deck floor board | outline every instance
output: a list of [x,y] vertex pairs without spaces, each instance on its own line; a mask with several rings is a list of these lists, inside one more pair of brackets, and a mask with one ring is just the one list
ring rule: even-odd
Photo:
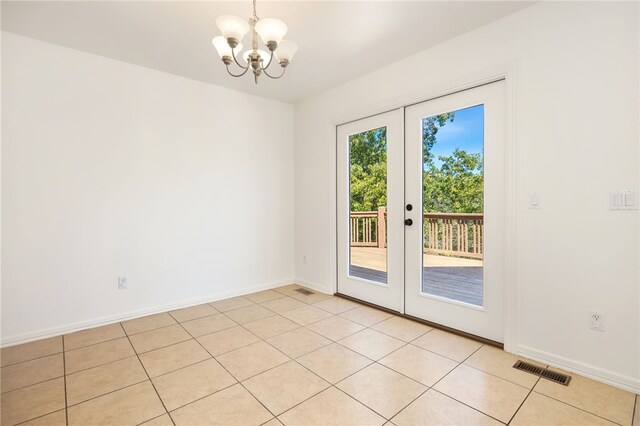
[[[423,273],[422,292],[436,296],[471,304],[478,306],[482,306],[483,302],[483,270],[482,266],[465,266],[461,267],[451,266],[437,266],[432,267],[423,267]],[[387,272],[360,266],[350,265],[350,275],[364,279],[379,282],[386,283],[387,279]]]

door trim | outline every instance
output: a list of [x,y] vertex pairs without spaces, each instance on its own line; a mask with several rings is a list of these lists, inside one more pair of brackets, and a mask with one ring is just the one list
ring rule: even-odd
[[330,195],[328,216],[330,228],[329,254],[330,272],[327,292],[333,294],[337,292],[337,174],[337,126],[364,117],[407,106],[500,80],[505,80],[505,142],[506,146],[505,159],[506,165],[505,176],[507,181],[505,190],[506,242],[504,299],[504,350],[513,353],[519,353],[519,338],[517,316],[520,304],[519,297],[519,284],[517,276],[518,255],[521,251],[519,219],[517,215],[517,201],[519,197],[516,172],[517,168],[518,139],[515,125],[517,118],[516,100],[517,96],[516,88],[521,65],[519,60],[499,64],[489,69],[478,70],[455,80],[443,81],[421,92],[415,92],[382,102],[380,107],[372,109],[365,105],[347,113],[339,113],[330,117],[326,132],[332,135],[332,141],[329,145],[331,159],[328,180],[330,184]]

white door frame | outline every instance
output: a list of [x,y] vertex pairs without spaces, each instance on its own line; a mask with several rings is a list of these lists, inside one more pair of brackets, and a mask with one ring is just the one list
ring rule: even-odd
[[516,208],[519,197],[516,178],[518,143],[515,124],[517,115],[515,107],[516,87],[519,63],[515,61],[507,64],[501,64],[492,69],[476,72],[455,80],[437,84],[421,93],[408,94],[381,104],[378,108],[372,110],[366,106],[345,114],[337,114],[331,117],[329,126],[327,130],[332,136],[330,147],[331,162],[328,179],[330,183],[331,192],[328,214],[330,218],[330,264],[331,270],[329,291],[333,293],[337,291],[337,180],[337,126],[366,117],[426,101],[499,80],[505,80],[505,139],[506,151],[505,155],[506,197],[505,201],[506,235],[505,281],[503,302],[504,316],[504,349],[508,352],[517,353],[519,345],[517,314],[519,310],[519,285],[516,272],[518,263],[518,255],[521,251],[519,240],[520,229]]

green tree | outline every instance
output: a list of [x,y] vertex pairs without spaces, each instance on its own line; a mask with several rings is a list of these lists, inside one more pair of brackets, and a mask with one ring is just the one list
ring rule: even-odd
[[[438,130],[454,120],[455,113],[451,112],[427,118],[422,123],[424,172],[423,176],[424,200],[424,209],[429,212],[482,213],[483,199],[483,162],[481,154],[471,154],[456,149],[451,156],[438,157],[442,163],[440,167],[436,167],[432,150],[437,141]],[[353,135],[349,137],[350,151],[350,190],[352,211],[371,211],[387,204],[387,143],[386,128],[379,128]]]
[[387,147],[386,128],[383,127],[353,135],[349,137],[350,149],[350,179],[351,211],[368,211],[375,210],[380,206],[386,206],[387,184]]
[[453,122],[455,114],[454,112],[441,114],[424,119],[422,124],[423,146],[423,163],[428,167],[433,165],[434,154],[431,151],[437,140],[437,135],[439,128],[443,127],[448,122]]
[[459,149],[455,149],[451,156],[439,156],[442,163],[439,168],[432,164],[427,169],[423,175],[423,202],[424,211],[431,212],[460,213],[483,213],[483,162],[482,153],[471,154]]

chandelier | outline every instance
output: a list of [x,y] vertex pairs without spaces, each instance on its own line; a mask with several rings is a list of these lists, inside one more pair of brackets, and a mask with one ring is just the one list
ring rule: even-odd
[[[278,79],[283,76],[298,47],[295,43],[283,39],[288,29],[286,24],[278,19],[270,18],[259,19],[256,12],[256,0],[253,0],[253,17],[247,21],[234,15],[224,15],[217,18],[216,23],[223,35],[212,38],[212,43],[216,49],[229,74],[234,77],[242,77],[251,69],[256,85],[260,75],[264,74],[272,79]],[[242,49],[242,39],[250,30],[252,34],[252,47],[241,55],[244,65],[237,59]],[[281,70],[279,75],[271,75],[267,70],[274,60],[279,63]],[[269,52],[258,49],[258,34]],[[232,72],[230,66],[233,62],[241,69],[236,73]]]

